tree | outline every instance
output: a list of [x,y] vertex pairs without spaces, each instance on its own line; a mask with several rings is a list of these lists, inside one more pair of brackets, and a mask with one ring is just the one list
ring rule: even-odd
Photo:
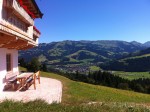
[[45,72],[49,71],[47,69],[47,67],[45,63],[41,65],[41,70]]
[[135,91],[142,92],[144,92],[144,89],[141,84],[136,84],[135,87]]
[[128,90],[129,88],[129,87],[128,83],[119,83],[118,86],[119,89],[123,89]]
[[70,58],[66,57],[63,57],[61,61],[63,62],[66,61],[70,61]]
[[39,63],[38,58],[32,58],[31,62],[28,64],[27,69],[28,71],[32,72],[36,72],[40,70],[40,61]]
[[22,59],[18,59],[20,60],[18,61],[20,66],[25,67],[26,67],[27,63],[25,62],[24,58],[20,58]]

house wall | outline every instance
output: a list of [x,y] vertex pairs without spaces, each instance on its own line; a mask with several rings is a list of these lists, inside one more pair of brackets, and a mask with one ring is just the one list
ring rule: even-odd
[[[0,37],[2,33],[5,33],[5,35],[11,35],[24,39],[22,40],[27,40],[29,45],[32,44],[30,45],[36,46],[38,43],[38,38],[36,39],[33,38],[33,31],[34,21],[29,15],[20,5],[16,4],[18,2],[14,1],[13,8],[13,10],[9,10],[6,6],[6,0],[0,0]],[[18,50],[13,49],[1,48],[0,49],[0,91],[3,90],[6,80],[14,74],[18,74],[19,70],[18,69]],[[12,57],[12,70],[9,72],[7,72],[6,63],[6,54],[9,53],[10,53]],[[8,43],[2,43],[0,46],[1,47],[5,44],[11,45],[11,41],[9,42],[8,40]],[[28,16],[30,20],[31,18],[31,21],[28,20]],[[37,37],[41,36],[40,35],[39,33]],[[12,0],[8,0],[9,3]],[[3,41],[2,37],[1,38]],[[14,48],[13,46],[12,48]],[[21,49],[23,49],[22,47]],[[16,13],[17,12],[19,13]]]
[[[32,43],[31,45],[37,46],[38,43],[37,43],[33,37],[33,31],[34,21],[25,10],[21,7],[19,6],[21,5],[17,4],[16,0],[0,0],[0,33],[1,31],[1,30],[6,33],[17,36],[18,37],[28,41]],[[10,6],[7,4],[11,4]],[[39,34],[38,37],[40,36]],[[11,2],[12,1],[14,2]]]
[[0,0],[0,20],[1,22],[2,14],[2,8],[3,0]]
[[[11,50],[4,48],[0,48],[0,91],[2,91],[4,87],[6,78],[13,77],[11,76],[15,75],[19,73],[18,66],[18,51],[16,50]],[[6,66],[6,54],[9,53],[10,53],[12,57],[11,60],[12,58],[12,71],[8,72],[7,73]]]

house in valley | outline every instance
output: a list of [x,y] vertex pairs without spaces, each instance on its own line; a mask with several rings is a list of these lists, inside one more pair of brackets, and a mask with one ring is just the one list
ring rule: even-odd
[[3,90],[6,78],[10,77],[14,74],[18,74],[19,73],[18,66],[18,50],[25,50],[34,47],[38,45],[38,39],[40,35],[40,33],[34,25],[34,20],[37,18],[42,18],[42,14],[43,15],[40,10],[35,1],[36,0],[0,0],[0,91],[2,91]]

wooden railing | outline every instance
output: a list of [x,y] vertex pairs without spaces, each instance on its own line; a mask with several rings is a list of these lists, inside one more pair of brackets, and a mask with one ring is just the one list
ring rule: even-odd
[[16,35],[16,36],[26,40],[32,43],[32,45],[35,45],[36,47],[37,43],[34,39],[32,34],[32,38],[31,35],[30,37],[28,33],[23,31],[17,27],[4,20],[1,20],[0,23],[0,30],[1,30],[7,34],[7,33],[11,35]]
[[18,4],[16,0],[4,0],[4,4],[3,2],[4,7],[10,8],[14,10],[26,21],[31,25],[33,26],[34,22],[34,21],[24,9]]
[[40,33],[41,34],[38,29],[34,26],[33,29],[33,33],[36,37],[40,37]]
[[37,31],[33,30],[33,34],[37,37],[40,37],[40,35]]

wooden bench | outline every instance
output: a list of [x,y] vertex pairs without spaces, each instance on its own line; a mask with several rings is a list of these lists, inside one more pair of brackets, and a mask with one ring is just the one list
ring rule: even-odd
[[37,79],[40,85],[40,71],[39,71],[35,73],[36,75],[36,79]]
[[30,77],[26,80],[26,85],[25,85],[27,88],[27,90],[32,83],[34,85],[34,89],[36,89],[36,78],[38,81],[40,85],[40,71],[39,71],[35,73],[34,74],[34,75]]
[[15,85],[17,84],[17,75],[15,76],[13,76],[8,79],[7,78],[6,85],[11,85],[13,90],[15,89]]
[[33,84],[34,85],[34,89],[36,89],[36,73],[33,74],[33,75],[29,77],[26,81],[26,84],[25,85],[28,90],[29,86]]

